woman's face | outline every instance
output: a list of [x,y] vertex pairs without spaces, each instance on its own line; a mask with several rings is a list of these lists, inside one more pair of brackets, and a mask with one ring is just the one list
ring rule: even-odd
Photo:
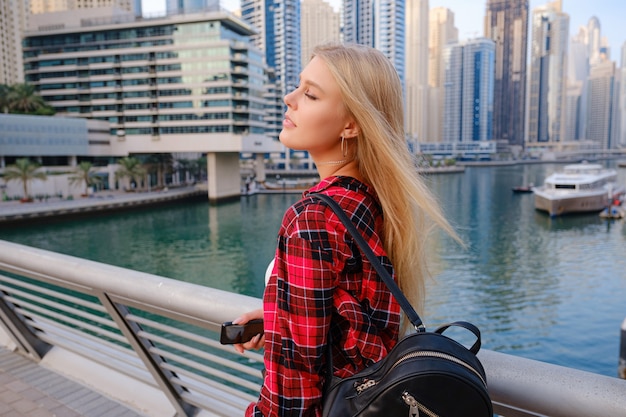
[[281,142],[289,148],[297,150],[305,150],[309,152],[315,161],[321,161],[341,158],[340,141],[345,129],[350,125],[350,119],[346,114],[339,88],[324,61],[318,57],[314,57],[304,69],[300,76],[300,85],[293,91],[284,97],[284,101],[288,108],[283,121],[283,128],[279,137]]

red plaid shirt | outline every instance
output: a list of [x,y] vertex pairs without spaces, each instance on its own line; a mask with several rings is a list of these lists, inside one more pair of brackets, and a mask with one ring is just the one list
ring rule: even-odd
[[248,407],[245,416],[321,416],[321,401],[327,363],[327,344],[329,332],[332,328],[334,375],[344,377],[351,375],[383,358],[397,342],[399,329],[400,307],[367,259],[363,256],[339,219],[325,203],[307,196],[313,192],[322,192],[333,197],[347,213],[381,261],[393,276],[393,269],[382,246],[380,237],[383,227],[382,212],[376,196],[370,187],[350,177],[331,177],[310,189],[301,200],[289,208],[285,214],[279,233],[274,268],[264,294],[265,348],[264,358],[266,373],[259,400]]

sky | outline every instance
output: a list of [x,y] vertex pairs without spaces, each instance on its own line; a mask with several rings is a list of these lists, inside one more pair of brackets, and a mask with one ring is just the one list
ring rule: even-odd
[[[611,59],[616,60],[619,66],[620,49],[626,40],[626,31],[623,27],[626,14],[626,1],[622,0],[563,0],[563,11],[570,15],[570,34],[573,35],[577,33],[580,26],[586,25],[592,16],[596,16],[600,22],[602,35],[608,38],[611,49]],[[465,39],[483,35],[483,22],[486,4],[486,0],[480,2],[476,0],[429,0],[429,7],[447,7],[455,13],[455,23],[459,31],[459,39]],[[151,13],[165,10],[165,0],[143,0],[144,13]],[[240,0],[221,0],[222,6],[230,10],[238,9]],[[530,0],[530,10],[536,7],[547,3],[547,0]],[[341,0],[327,0],[338,11],[341,4]]]

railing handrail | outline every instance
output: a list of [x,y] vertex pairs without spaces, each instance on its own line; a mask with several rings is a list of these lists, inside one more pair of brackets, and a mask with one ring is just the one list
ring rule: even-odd
[[231,320],[243,311],[252,310],[261,307],[261,299],[159,276],[31,247],[0,240],[0,269],[20,274],[27,271],[30,277],[47,277],[46,281],[57,281],[63,285],[73,289],[87,288],[114,295],[134,305],[141,304],[159,310],[168,311],[172,314],[188,316],[200,321],[216,324]]
[[[157,334],[159,330],[145,330],[141,326],[150,323],[150,318],[138,318],[136,314],[124,313],[124,308],[135,308],[166,318],[192,324],[202,329],[217,330],[219,323],[230,320],[241,313],[262,306],[259,299],[65,255],[0,240],[0,285],[5,288],[1,300],[13,307],[17,316],[29,305],[28,297],[15,301],[25,290],[13,290],[11,278],[2,274],[8,273],[32,279],[83,294],[95,295],[113,319],[108,321],[120,325],[121,331],[146,367],[157,381],[156,386],[165,392],[179,415],[192,415],[199,410],[210,410],[211,395],[204,397],[196,392],[223,392],[224,398],[239,397],[247,400],[256,395],[249,390],[259,381],[242,383],[248,390],[237,388],[242,368],[250,364],[234,363],[232,370],[214,369],[215,375],[230,382],[217,385],[200,374],[206,370],[206,365],[198,365],[200,371],[187,369],[175,363],[180,354],[167,351],[168,347],[152,345],[167,342],[167,337]],[[486,371],[495,411],[508,417],[521,416],[587,417],[592,415],[601,416],[626,416],[626,381],[483,349],[479,354]],[[11,323],[4,306],[0,304],[2,324],[13,331],[27,333],[30,327],[34,336],[49,345],[62,345],[65,349],[72,347],[72,335],[65,339],[66,333],[81,332],[60,324],[57,336],[54,321],[44,317],[36,309],[46,309],[38,304],[33,313],[22,314],[24,323]],[[232,400],[230,405],[209,411],[219,415],[229,415],[245,406],[245,401]],[[104,348],[98,355],[114,355],[112,362],[124,362],[124,349]],[[104,338],[93,334],[95,326],[89,329],[88,343],[105,343]],[[15,342],[19,345],[28,345],[30,339],[25,336]],[[191,340],[203,342],[205,334],[191,335]],[[210,340],[203,343],[209,348],[215,348],[218,343]],[[210,361],[215,355],[200,352]],[[172,340],[174,348],[179,349],[181,344]],[[177,336],[185,332],[176,330],[171,333]],[[135,358],[128,363],[142,363]],[[81,302],[83,308],[91,302]],[[189,347],[190,352],[201,350]],[[183,389],[179,389],[177,384],[183,384]],[[44,289],[51,293],[55,289]]]

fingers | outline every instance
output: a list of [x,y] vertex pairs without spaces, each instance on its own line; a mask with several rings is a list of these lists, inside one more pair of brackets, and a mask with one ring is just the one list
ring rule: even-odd
[[258,334],[249,341],[243,344],[234,344],[233,347],[238,353],[243,354],[247,350],[258,350],[264,347],[265,339],[264,335]]
[[258,309],[256,310],[255,310],[244,313],[240,316],[233,320],[233,324],[244,324],[251,320],[256,319],[262,319],[263,317],[263,311],[262,309]]
[[[264,335],[258,334],[248,342],[241,344],[234,344],[233,347],[238,353],[243,354],[247,350],[258,350],[264,347],[265,341]],[[258,309],[254,310],[244,313],[232,321],[233,324],[245,324],[251,320],[258,319],[263,319],[263,308]]]

